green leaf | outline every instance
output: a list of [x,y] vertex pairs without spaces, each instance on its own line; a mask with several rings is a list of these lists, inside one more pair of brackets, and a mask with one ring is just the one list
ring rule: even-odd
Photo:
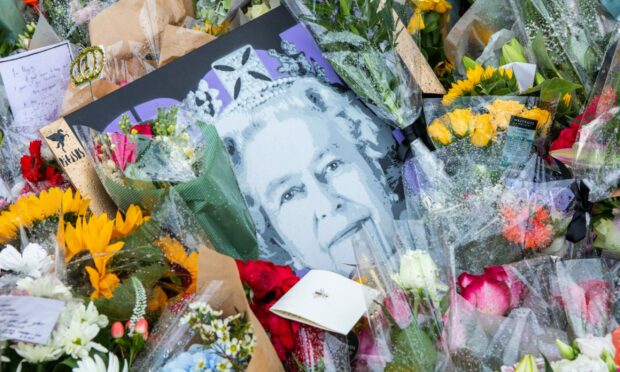
[[464,67],[465,65],[466,70],[474,69],[479,66],[481,65],[479,64],[472,59],[466,56],[464,56],[462,60],[463,62]]
[[393,327],[392,340],[392,349],[394,358],[392,362],[387,365],[385,371],[390,372],[405,371],[418,372],[433,371],[435,367],[437,359],[437,352],[427,334],[422,331],[414,321],[409,326],[402,330],[397,327]]
[[549,361],[545,355],[543,353],[542,356],[544,360],[545,372],[554,372],[552,367]]
[[18,35],[24,32],[26,25],[22,14],[18,8],[15,0],[2,0],[0,3],[0,29],[6,30],[6,33],[2,36],[11,42],[15,42]]
[[525,91],[524,94],[529,94],[533,93],[540,92],[540,97],[543,102],[547,102],[555,100],[561,98],[566,94],[574,91],[581,88],[583,86],[555,77],[557,78],[549,79],[544,81],[540,84],[536,86]]

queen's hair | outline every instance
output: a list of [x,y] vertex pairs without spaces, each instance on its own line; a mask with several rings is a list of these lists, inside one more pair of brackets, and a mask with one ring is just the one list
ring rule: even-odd
[[[315,116],[326,116],[330,118],[329,122],[315,120],[311,125],[327,125],[336,130],[348,141],[354,144],[360,154],[365,158],[375,174],[380,175],[382,171],[376,161],[385,156],[385,149],[381,148],[378,139],[381,123],[372,119],[367,109],[360,104],[351,93],[341,93],[334,88],[324,84],[313,78],[289,78],[270,85],[263,90],[249,102],[232,104],[220,117],[216,123],[218,131],[226,146],[237,176],[243,175],[243,155],[246,145],[252,141],[258,131],[268,125],[297,116],[308,118]],[[267,258],[278,247],[285,248],[281,239],[271,224],[268,216],[256,197],[246,190],[242,190],[256,226],[263,253]],[[386,187],[385,182],[378,180]]]

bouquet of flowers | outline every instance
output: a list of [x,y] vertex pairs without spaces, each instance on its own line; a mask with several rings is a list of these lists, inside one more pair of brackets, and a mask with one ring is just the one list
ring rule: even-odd
[[[258,251],[254,227],[240,192],[225,149],[213,126],[201,123],[190,125],[187,118],[174,106],[168,110],[160,109],[155,120],[133,125],[125,115],[119,124],[120,132],[102,134],[85,127],[79,129],[78,134],[88,149],[104,187],[121,210],[126,210],[132,204],[138,205],[151,212],[155,204],[168,189],[174,189],[194,213],[201,227],[205,230],[216,249],[237,258],[256,258]],[[233,226],[228,221],[236,221]]]
[[308,25],[322,51],[324,56],[342,79],[377,115],[391,125],[402,129],[412,125],[419,115],[420,89],[405,70],[395,49],[397,30],[392,8],[392,1],[368,0],[325,1],[309,0],[288,0],[287,5],[302,21]]

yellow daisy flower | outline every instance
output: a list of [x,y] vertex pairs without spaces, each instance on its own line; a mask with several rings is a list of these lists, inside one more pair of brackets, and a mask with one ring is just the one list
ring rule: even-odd
[[486,106],[486,110],[488,111],[491,116],[491,121],[494,126],[502,130],[507,130],[512,116],[519,115],[525,108],[525,106],[517,101],[513,100],[496,100],[491,104]]
[[493,125],[490,114],[479,115],[476,119],[476,126],[473,134],[471,138],[471,142],[474,146],[479,147],[485,147],[495,138],[496,132],[495,126]]
[[551,124],[552,117],[550,112],[546,110],[537,107],[535,108],[523,111],[519,116],[529,119],[538,121],[537,127],[537,131],[541,128],[546,127]]
[[441,144],[446,145],[452,143],[452,135],[447,127],[443,124],[436,118],[427,128],[429,136],[433,139],[440,142]]

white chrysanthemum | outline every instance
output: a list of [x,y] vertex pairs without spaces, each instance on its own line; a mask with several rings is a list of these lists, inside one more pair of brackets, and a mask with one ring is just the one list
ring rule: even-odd
[[52,338],[48,345],[42,345],[20,342],[12,346],[16,353],[27,361],[27,362],[35,364],[40,363],[57,360],[64,354],[63,349],[54,343]]
[[26,276],[34,278],[40,278],[43,274],[48,273],[52,265],[52,260],[45,249],[39,245],[34,243],[29,243],[24,249],[21,254],[15,247],[8,245],[0,252],[0,269],[6,271],[11,271]]
[[63,349],[65,353],[77,359],[86,357],[92,349],[102,352],[107,352],[107,349],[101,345],[93,341],[103,327],[107,326],[108,320],[104,315],[100,315],[92,302],[87,307],[82,303],[73,303],[67,304],[66,311],[63,312],[58,322],[58,326],[54,336],[56,341]]
[[121,368],[119,359],[112,353],[108,353],[108,362],[107,367],[99,355],[95,355],[94,358],[88,357],[88,356],[78,361],[77,367],[73,369],[73,372],[128,372],[128,365],[126,360],[123,360],[123,366],[121,370]]
[[35,297],[41,297],[62,300],[70,300],[72,296],[69,290],[62,282],[52,275],[45,275],[45,276],[35,279],[28,277],[18,280],[16,284],[18,290],[24,291],[28,293],[28,295]]

